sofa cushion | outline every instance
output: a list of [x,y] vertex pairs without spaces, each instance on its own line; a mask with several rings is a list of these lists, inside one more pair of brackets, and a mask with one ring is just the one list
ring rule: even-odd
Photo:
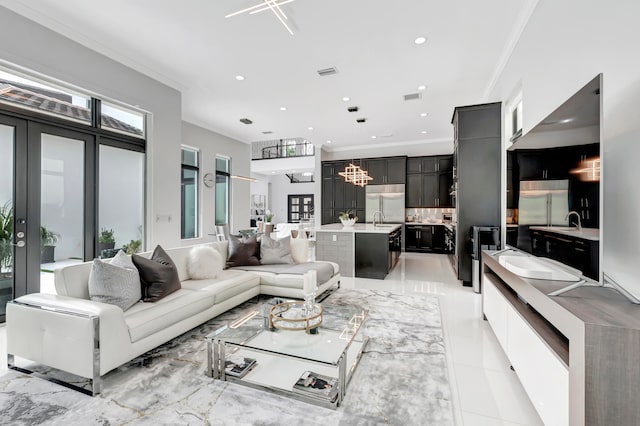
[[243,266],[248,265],[260,265],[260,262],[258,258],[258,245],[256,235],[245,239],[233,235],[229,235],[228,250],[227,267]]
[[144,302],[155,302],[180,289],[181,287],[180,281],[176,267],[170,256],[158,245],[155,249],[150,259],[134,254],[132,259],[140,274],[142,285],[142,294]]
[[188,280],[181,283],[184,289],[200,292],[204,292],[214,296],[214,303],[217,304],[223,302],[228,299],[260,285],[260,277],[254,274],[245,271],[232,269],[225,270],[214,279],[206,280]]
[[91,300],[99,302],[112,304],[118,306],[125,311],[141,299],[141,287],[139,273],[127,255],[121,250],[111,262],[104,262],[99,259],[94,259],[88,283],[89,291]]
[[180,289],[154,303],[149,303],[145,302],[137,304],[124,313],[124,318],[129,330],[131,342],[135,342],[144,338],[152,335],[180,321],[197,314],[211,307],[214,303],[214,299],[213,295],[205,294],[184,289]]
[[290,237],[286,237],[278,240],[273,239],[267,235],[264,235],[261,240],[260,247],[260,261],[263,265],[278,264],[292,264],[293,260],[291,254],[290,241]]
[[233,270],[242,270],[256,273],[261,276],[261,284],[278,285],[285,287],[302,288],[303,282],[303,275],[311,270],[315,270],[317,275],[317,283],[321,284],[331,279],[337,273],[330,262],[307,262],[307,263],[284,265],[285,264],[273,265],[245,266],[233,268]]
[[306,239],[298,238],[294,238],[290,240],[292,258],[294,263],[299,264],[307,263],[309,259],[309,241]]
[[187,269],[189,274],[189,278],[197,280],[217,278],[215,277],[223,271],[223,261],[220,253],[210,246],[201,246],[196,246],[191,248],[187,262]]

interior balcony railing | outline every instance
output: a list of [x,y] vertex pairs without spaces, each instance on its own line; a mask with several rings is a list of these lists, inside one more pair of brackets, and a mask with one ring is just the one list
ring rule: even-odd
[[286,140],[278,140],[272,141],[254,142],[252,145],[252,160],[296,157],[311,156],[315,156],[314,145],[306,140],[298,139],[288,139]]

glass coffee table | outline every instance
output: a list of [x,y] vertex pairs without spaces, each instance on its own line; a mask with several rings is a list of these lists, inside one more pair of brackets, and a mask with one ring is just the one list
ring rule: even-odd
[[[345,396],[347,386],[368,342],[364,326],[368,313],[366,309],[353,305],[334,305],[322,303],[322,323],[310,332],[303,330],[287,330],[274,327],[268,316],[271,308],[286,301],[277,297],[250,311],[242,317],[218,329],[206,336],[207,346],[207,359],[206,374],[215,379],[224,380],[279,394],[329,408],[337,408]],[[338,390],[327,397],[318,390],[306,391],[294,386],[306,371],[335,380],[330,385],[337,384]],[[224,370],[227,360],[244,360],[249,367],[239,375],[232,375]]]

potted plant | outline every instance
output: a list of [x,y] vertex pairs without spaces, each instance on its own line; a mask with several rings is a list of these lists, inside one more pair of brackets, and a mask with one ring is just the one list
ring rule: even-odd
[[98,252],[101,253],[105,250],[114,249],[115,245],[114,229],[101,228],[98,243]]
[[141,250],[142,246],[142,241],[140,240],[132,240],[127,244],[122,247],[122,249],[125,253],[129,255],[137,253]]
[[58,233],[49,230],[43,226],[40,227],[41,239],[41,263],[50,263],[55,262],[55,246],[60,236]]
[[6,202],[0,209],[0,296],[4,294],[8,291],[11,292],[13,287],[13,273],[12,269],[13,263],[13,249],[12,242],[13,232],[12,228],[13,224],[13,213],[11,205],[11,202]]
[[339,217],[340,220],[344,227],[345,226],[353,226],[358,219],[358,217],[354,215],[352,211],[348,210],[344,212],[340,212]]

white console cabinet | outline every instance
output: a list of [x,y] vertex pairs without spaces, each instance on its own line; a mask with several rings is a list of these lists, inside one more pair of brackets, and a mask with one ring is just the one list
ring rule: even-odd
[[516,310],[497,288],[490,275],[485,274],[483,282],[483,312],[516,373],[519,379],[545,425],[569,425],[569,377],[568,368],[546,344],[543,340],[520,315]]

